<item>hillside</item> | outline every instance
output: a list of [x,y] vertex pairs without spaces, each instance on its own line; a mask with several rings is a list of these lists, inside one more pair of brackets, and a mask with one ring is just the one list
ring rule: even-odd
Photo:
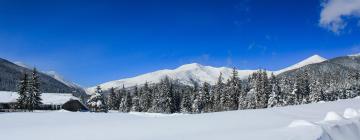
[[[17,85],[22,76],[25,72],[27,73],[31,73],[31,70],[25,67],[20,66],[4,59],[0,59],[0,91],[16,91],[17,89]],[[40,83],[41,83],[41,87],[40,87],[42,92],[57,93],[73,93],[75,92],[77,96],[79,96],[84,93],[83,89],[80,88],[67,85],[60,81],[52,77],[47,74],[41,73],[39,73]]]

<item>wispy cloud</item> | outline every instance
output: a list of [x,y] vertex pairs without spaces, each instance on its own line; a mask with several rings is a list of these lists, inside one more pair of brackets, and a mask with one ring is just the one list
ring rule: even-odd
[[327,0],[322,3],[322,8],[323,6],[320,16],[319,25],[322,27],[327,29],[337,34],[340,34],[343,29],[347,26],[348,22],[346,21],[350,18],[354,18],[356,19],[360,17],[360,0]]

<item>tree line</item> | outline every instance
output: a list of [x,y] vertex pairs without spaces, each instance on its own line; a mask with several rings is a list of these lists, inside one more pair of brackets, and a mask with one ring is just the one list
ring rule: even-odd
[[86,103],[93,112],[106,112],[109,110],[117,110],[121,112],[141,112],[164,113],[202,113],[249,109],[256,109],[313,103],[323,101],[331,101],[356,97],[360,94],[359,74],[349,76],[348,82],[343,86],[334,85],[330,79],[319,80],[309,77],[307,70],[301,73],[292,78],[280,78],[271,73],[270,77],[265,70],[260,70],[255,72],[246,79],[240,79],[237,71],[234,67],[231,77],[225,82],[221,72],[215,86],[205,82],[201,84],[194,82],[192,86],[185,85],[176,80],[166,77],[158,83],[152,84],[146,83],[140,87],[136,86],[132,88],[124,88],[116,90],[113,88],[105,95],[99,85],[96,91]]

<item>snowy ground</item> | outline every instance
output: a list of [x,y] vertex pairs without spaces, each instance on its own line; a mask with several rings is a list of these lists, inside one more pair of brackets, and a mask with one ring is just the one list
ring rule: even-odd
[[[170,115],[142,113],[132,113],[128,114],[113,112],[107,114],[101,113],[73,113],[64,111],[50,112],[20,113],[4,113],[0,114],[0,140],[21,140],[25,139],[48,140],[77,140],[81,139],[92,140],[200,140],[204,139],[209,140],[221,140],[225,139],[248,140],[356,140],[360,139],[360,118],[357,109],[360,109],[360,98],[340,101],[289,107],[258,110],[251,110],[227,112],[204,114],[194,115],[174,114]],[[343,118],[344,110],[347,119]]]

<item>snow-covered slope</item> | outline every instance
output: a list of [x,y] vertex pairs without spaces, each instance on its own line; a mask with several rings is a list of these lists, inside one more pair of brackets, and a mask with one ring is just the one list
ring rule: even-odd
[[14,61],[16,62],[12,62],[15,64],[22,67],[30,69],[32,69],[34,68],[24,63],[19,61]]
[[314,55],[298,63],[286,68],[273,72],[276,74],[278,74],[288,71],[300,68],[304,66],[312,64],[319,63],[326,61],[327,59],[324,58],[318,55]]
[[355,54],[347,55],[350,57],[359,57],[360,55],[360,53]]
[[[41,72],[53,78],[66,85],[70,87],[77,88],[81,88],[81,86],[75,83],[64,79],[64,77],[60,75],[60,74],[55,71],[45,71]],[[34,68],[24,63],[19,61],[14,61],[16,62],[12,62],[15,64],[22,67],[29,69],[33,69]]]
[[360,140],[360,118],[358,110],[360,106],[360,99],[350,99],[341,101],[286,107],[266,109],[233,111],[203,114],[173,114],[169,115],[163,114],[135,113],[121,113],[117,112],[105,113],[86,113],[80,112],[74,113],[66,112],[4,113],[0,113],[0,132],[2,140],[22,140],[26,139],[47,140],[109,140],[204,140],[309,140]]
[[[192,81],[197,81],[195,82],[202,83],[207,82],[211,84],[215,84],[221,72],[225,81],[230,77],[232,72],[232,68],[222,67],[217,68],[209,66],[205,66],[195,63],[191,64],[187,64],[179,67],[173,70],[165,69],[167,70],[161,70],[145,74],[131,78],[124,79],[112,81],[101,84],[100,85],[103,89],[107,90],[113,87],[116,88],[120,88],[124,85],[126,87],[131,87],[137,85],[141,85],[146,82],[153,83],[158,83],[162,79],[167,76],[172,79],[177,80],[184,84],[188,85],[192,85]],[[325,61],[326,59],[318,55],[314,55],[296,64],[281,70],[277,71],[268,71],[269,74],[273,72],[275,74],[279,74],[283,72],[302,67],[310,64],[319,63]],[[238,70],[239,76],[241,78],[247,78],[251,74],[258,70]],[[96,87],[95,86],[87,89],[87,93],[91,94],[95,91]]]
[[79,88],[81,88],[81,86],[75,83],[64,79],[63,76],[62,76],[55,71],[44,71],[46,72],[42,72],[44,73],[61,82],[66,85],[70,87]]
[[[179,67],[173,70],[165,69],[167,70],[161,70],[145,74],[132,78],[123,79],[114,81],[112,81],[99,85],[104,89],[110,89],[111,87],[118,88],[123,86],[128,87],[145,84],[145,82],[152,83],[158,83],[162,79],[167,76],[172,79],[175,79],[184,84],[188,85],[192,85],[194,80],[195,81],[200,83],[207,82],[211,84],[215,84],[221,72],[225,80],[229,78],[232,72],[232,68],[222,67],[218,68],[209,66],[205,66],[195,63],[187,64]],[[246,77],[256,70],[239,70],[239,75],[242,79]],[[87,89],[88,93],[93,93],[96,87],[92,87]]]

